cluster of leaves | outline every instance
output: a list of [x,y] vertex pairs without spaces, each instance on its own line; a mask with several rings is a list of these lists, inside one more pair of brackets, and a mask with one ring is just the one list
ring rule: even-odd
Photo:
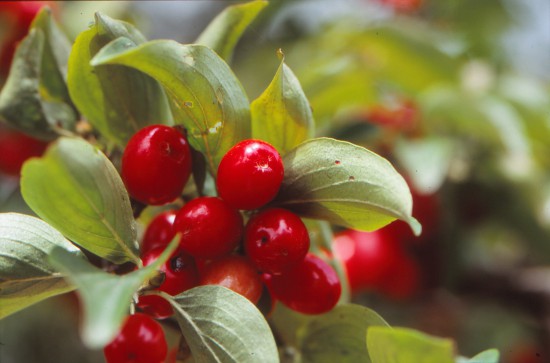
[[[175,247],[175,241],[155,263],[144,268],[138,256],[138,234],[131,203],[116,167],[116,156],[133,133],[148,124],[184,125],[191,146],[203,156],[195,164],[192,192],[215,193],[206,181],[216,176],[217,165],[229,147],[246,138],[260,138],[273,144],[283,156],[286,175],[279,195],[273,203],[295,211],[301,216],[363,230],[375,230],[399,218],[420,233],[420,226],[411,215],[412,199],[406,182],[387,160],[360,146],[330,138],[315,138],[313,114],[298,79],[280,56],[280,64],[269,86],[252,103],[229,65],[235,45],[246,28],[267,3],[256,1],[227,8],[210,24],[193,45],[166,40],[149,41],[132,25],[97,13],[93,25],[77,37],[72,47],[46,9],[40,12],[17,50],[8,79],[0,95],[0,119],[31,135],[54,141],[43,157],[29,161],[22,170],[21,189],[25,201],[40,218],[12,213],[0,214],[0,319],[45,298],[78,289],[85,311],[81,332],[84,343],[91,348],[101,348],[113,338],[130,308],[133,296],[153,275]],[[369,361],[382,363],[405,359],[421,362],[455,362],[455,353],[451,341],[434,339],[412,331],[390,328],[377,314],[364,307],[343,303],[330,313],[318,317],[290,316],[272,318],[278,332],[295,330],[286,334],[285,343],[299,348],[303,361]],[[241,296],[218,286],[200,286],[169,299],[174,306],[178,323],[196,362],[272,362],[280,359],[270,326],[258,309]],[[113,264],[133,263],[140,268],[122,276],[107,273],[89,263],[81,249]],[[497,362],[499,353],[490,350],[470,362]],[[81,115],[92,128],[83,135]]]

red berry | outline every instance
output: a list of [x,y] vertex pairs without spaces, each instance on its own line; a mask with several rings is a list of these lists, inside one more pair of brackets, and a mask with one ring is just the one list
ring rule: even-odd
[[150,250],[157,247],[166,247],[172,240],[175,236],[176,233],[173,227],[177,212],[174,210],[168,210],[159,214],[150,222],[145,231],[141,246],[141,254],[143,255]]
[[341,291],[341,285],[335,270],[323,260],[312,254],[308,254],[302,262],[289,271],[282,275],[273,275],[269,283],[269,289],[273,294],[275,298],[293,310],[306,314],[319,314],[330,311],[337,303],[340,297]]
[[422,6],[423,2],[423,0],[379,0],[381,3],[385,5],[393,8],[397,11],[406,13],[413,12],[417,10]]
[[252,303],[256,304],[261,297],[263,286],[260,276],[251,262],[246,257],[235,255],[230,255],[210,262],[206,267],[201,279],[201,285],[219,285],[230,289],[249,299]]
[[274,208],[263,211],[249,220],[246,227],[245,234],[245,247],[246,253],[259,270],[272,274],[279,274],[288,270],[303,260],[309,249],[310,241],[307,229],[301,219],[295,214],[287,210],[279,208]]
[[163,329],[160,324],[148,316],[137,312],[136,314],[128,316],[122,328],[117,337],[104,348],[104,353],[107,363],[162,363],[166,357],[168,348]]
[[145,204],[160,205],[170,202],[177,198],[180,194],[190,176],[191,170],[191,152],[186,137],[175,128],[162,125],[152,125],[142,129],[132,136],[125,149],[122,158],[122,178],[130,195],[135,199]]
[[43,6],[48,6],[56,11],[56,2],[52,1],[2,1],[0,4],[0,23],[7,26],[3,29],[8,31],[3,34],[2,45],[0,52],[0,75],[7,75],[12,61],[13,55],[18,44],[25,36],[28,32],[28,29],[35,17]]
[[238,211],[219,198],[215,197],[200,197],[190,201],[181,208],[177,215],[174,227],[176,231],[181,233],[180,247],[192,256],[200,258],[209,259],[216,258],[230,253],[237,247],[242,237],[243,231],[243,222],[242,217]]
[[31,157],[37,157],[42,155],[48,145],[46,142],[33,138],[13,129],[1,126],[0,129],[0,171],[8,175],[19,176],[23,163]]
[[172,316],[174,313],[172,306],[169,301],[158,295],[145,295],[139,297],[136,305],[142,312],[157,319],[165,319]]
[[393,107],[389,107],[385,105],[376,105],[370,108],[366,116],[369,122],[390,129],[397,131],[407,132],[414,130],[417,125],[418,118],[418,108],[411,100],[405,100]]
[[411,191],[413,202],[413,216],[422,224],[422,234],[419,236],[415,236],[406,222],[400,220],[396,220],[384,228],[389,234],[393,234],[399,241],[415,243],[420,244],[425,243],[433,238],[437,234],[439,226],[441,222],[440,213],[441,215],[440,199],[438,194],[421,194],[411,187]]
[[402,254],[399,259],[394,265],[390,273],[379,283],[378,290],[384,295],[392,299],[399,300],[410,298],[419,290],[420,284],[420,273],[419,268],[415,261],[410,257],[404,254]]
[[399,241],[382,229],[372,232],[363,232],[351,230],[347,230],[336,235],[333,244],[333,251],[336,258],[342,261],[345,267],[351,291],[356,292],[366,289],[372,289],[379,285],[382,280],[391,272],[391,270],[401,258],[403,253]]
[[[164,281],[157,289],[172,295],[176,295],[182,292],[198,285],[199,278],[194,259],[178,248],[163,265],[159,268],[165,274]],[[161,319],[171,316],[173,311],[168,301],[157,295],[146,295],[139,297],[137,305],[142,311],[156,318]],[[146,253],[142,258],[144,266],[148,266],[156,260],[164,250],[164,247],[157,247]]]
[[235,208],[245,210],[251,210],[259,208],[272,200],[277,194],[284,176],[284,168],[282,160],[276,149],[265,141],[248,139],[240,142],[230,149],[222,159],[218,167],[217,186],[219,196]]

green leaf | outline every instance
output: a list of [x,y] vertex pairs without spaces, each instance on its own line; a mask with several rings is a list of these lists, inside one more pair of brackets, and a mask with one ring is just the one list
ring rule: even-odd
[[0,219],[0,319],[25,308],[49,297],[70,291],[74,288],[64,280],[64,276],[51,266],[47,261],[47,257],[54,248],[58,247],[65,250],[76,258],[80,260],[83,256],[77,248],[63,237],[60,233],[46,223],[34,217],[15,213],[1,213]]
[[67,64],[72,44],[53,19],[50,9],[46,7],[41,10],[33,21],[31,27],[33,29],[41,29],[44,33],[45,39],[40,76],[40,84],[41,82],[40,94],[43,99],[50,107],[70,107],[74,118],[66,120],[61,119],[57,120],[66,128],[73,128],[76,116],[76,110],[72,104],[66,83],[67,73]]
[[350,34],[351,38],[345,44],[353,44],[355,54],[369,54],[371,65],[371,72],[375,73],[379,80],[386,83],[391,82],[407,92],[412,94],[426,89],[438,83],[456,82],[457,64],[455,60],[434,46],[434,42],[440,40],[432,33],[423,32],[420,28],[412,26],[392,27],[385,26],[368,28],[364,33]]
[[299,313],[285,306],[281,302],[276,302],[272,312],[269,316],[269,321],[278,338],[284,345],[297,347],[299,345],[300,333],[302,329],[308,322],[312,320],[313,315],[307,315]]
[[470,359],[466,359],[465,362],[468,363],[498,363],[500,358],[500,354],[498,350],[496,349],[489,349],[487,350],[482,352]]
[[283,59],[274,78],[268,87],[251,105],[252,137],[266,141],[273,145],[283,155],[304,141],[312,137],[314,133],[314,123],[311,108],[298,80],[294,74],[285,63]]
[[115,43],[105,47],[94,58],[91,63],[95,66],[106,64],[117,64],[135,68],[151,76],[161,83],[172,100],[172,109],[176,124],[183,124],[187,130],[190,143],[197,150],[204,154],[210,171],[214,176],[221,159],[230,148],[239,141],[250,137],[250,115],[248,99],[240,83],[227,64],[213,50],[201,45],[183,45],[171,40],[156,40],[121,52],[120,46]]
[[328,313],[313,318],[300,333],[300,348],[303,363],[321,363],[326,362],[357,363],[362,362],[371,363],[365,343],[365,336],[367,329],[372,326],[380,326],[387,327],[388,325],[377,313],[363,306],[350,304],[338,305],[338,306]]
[[215,18],[201,34],[194,43],[207,46],[216,51],[227,63],[231,60],[235,46],[246,29],[264,7],[268,5],[268,1],[253,1],[248,3],[229,6]]
[[22,170],[21,188],[24,199],[34,212],[74,242],[92,252],[115,263],[122,263],[128,261],[139,262],[137,248],[137,232],[128,195],[118,172],[106,156],[83,139],[73,138],[61,138],[51,146],[43,157],[30,160],[24,166]]
[[156,261],[145,267],[121,276],[107,273],[95,267],[86,261],[79,259],[59,248],[53,250],[49,259],[51,264],[61,271],[65,272],[69,281],[77,287],[79,295],[84,307],[83,323],[80,331],[83,343],[90,349],[98,349],[103,347],[111,341],[119,331],[125,317],[128,313],[133,296],[141,285],[154,275],[157,270],[168,258],[177,246],[179,238],[175,238]]
[[104,46],[114,40],[123,38],[127,48],[147,41],[136,28],[125,22],[112,19],[107,16],[96,13],[94,26],[80,34],[76,40],[69,58],[68,86],[70,94],[79,110],[88,120],[104,137],[118,145],[123,147],[131,136],[140,129],[151,124],[169,124],[173,122],[166,96],[160,85],[152,78],[134,69],[111,65],[94,67],[90,65],[90,60]]
[[374,326],[367,329],[367,347],[372,363],[399,363],[404,362],[427,363],[454,363],[454,346],[452,340],[433,337],[411,329]]
[[261,363],[279,362],[278,351],[270,328],[263,316],[252,303],[242,296],[224,287],[213,285],[195,287],[174,297],[174,307],[176,311],[176,318],[191,350],[195,363],[229,362],[240,363]]
[[[452,136],[456,139],[461,138],[465,139],[474,146],[479,145],[487,145],[495,150],[500,150],[503,146],[503,142],[500,135],[500,132],[491,121],[489,117],[483,110],[484,106],[485,98],[477,96],[464,90],[449,86],[441,86],[439,87],[434,87],[420,94],[418,100],[421,109],[423,113],[423,123],[429,131]],[[471,136],[475,134],[475,138]]]
[[[348,52],[341,55],[327,54],[324,50],[317,60],[308,58],[313,54],[306,49],[302,49],[299,56],[303,59],[307,59],[307,63],[302,65],[302,69],[298,70],[294,65],[297,60],[296,56],[292,58],[293,67],[311,104],[316,122],[317,132],[326,128],[339,127],[338,123],[356,113],[356,109],[362,109],[377,102],[379,90],[373,73],[365,66],[365,62],[359,57]],[[325,46],[316,45],[312,46],[327,50]],[[348,112],[348,117],[341,117]]]
[[420,233],[420,224],[411,216],[412,206],[412,197],[406,182],[386,159],[366,149],[350,143],[328,138],[319,138],[304,142],[284,156],[285,176],[278,195],[274,203],[294,211],[304,217],[326,220],[332,223],[360,230],[371,231],[380,228],[397,219],[407,221],[416,234]]
[[0,119],[26,133],[46,140],[55,138],[57,128],[73,129],[78,116],[69,96],[65,81],[67,60],[70,48],[70,42],[52,19],[51,12],[48,8],[43,8],[34,19],[28,35],[21,42],[14,56],[7,81],[0,94]]
[[441,187],[445,180],[449,171],[455,150],[454,142],[450,139],[442,137],[433,136],[420,139],[400,139],[396,144],[395,151],[395,155],[400,165],[404,168],[411,180],[414,189],[424,194],[434,193]]

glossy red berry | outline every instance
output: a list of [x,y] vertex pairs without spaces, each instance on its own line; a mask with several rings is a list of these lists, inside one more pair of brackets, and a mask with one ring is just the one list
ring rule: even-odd
[[215,197],[200,197],[192,200],[183,206],[178,212],[174,226],[176,231],[181,233],[180,247],[192,256],[200,258],[209,259],[216,258],[230,253],[237,247],[242,237],[243,231],[243,222],[242,217],[238,211],[219,198]]
[[153,125],[144,128],[137,132],[129,141],[123,153],[121,175],[130,195],[135,199],[143,203],[153,205],[161,205],[172,201],[179,196],[191,173],[191,152],[186,138],[178,129],[162,125]]
[[276,149],[270,144],[260,140],[249,139],[240,142],[230,149],[222,159],[219,165],[217,178],[216,182],[219,196],[235,208],[245,210],[251,210],[259,208],[271,201],[278,193],[284,174],[284,168],[282,160]]
[[[172,295],[176,295],[182,292],[198,285],[199,278],[194,259],[179,248],[178,248],[160,268],[160,271],[164,272],[164,280],[157,289]],[[157,295],[145,295],[139,297],[137,305],[142,311],[156,318],[161,319],[171,316],[173,311],[168,301]],[[164,250],[164,247],[157,247],[147,252],[142,258],[144,266],[148,266],[156,260]]]
[[401,258],[403,254],[399,241],[391,234],[387,233],[383,229],[372,232],[364,232],[352,230],[346,230],[336,235],[333,244],[333,250],[335,257],[342,261],[345,267],[351,291],[356,292],[367,289],[373,289],[377,287]]
[[0,172],[10,175],[19,176],[23,163],[30,158],[41,156],[49,144],[44,141],[33,138],[13,129],[2,126],[0,128]]
[[309,249],[310,241],[308,232],[306,227],[300,218],[295,214],[287,210],[280,208],[272,208],[261,212],[248,221],[245,231],[245,250],[247,255],[260,271],[272,274],[279,274],[288,270],[303,260]]
[[163,329],[160,324],[147,315],[137,313],[132,315],[128,316],[121,330],[115,339],[104,347],[104,353],[107,363],[162,363],[167,355],[168,348]]
[[308,254],[302,262],[289,271],[281,275],[273,275],[269,282],[269,289],[275,298],[293,310],[306,314],[319,314],[330,311],[337,303],[341,294],[341,285],[338,277],[334,269],[324,261],[318,257],[312,254]]
[[205,268],[205,270],[201,277],[201,285],[219,285],[230,289],[249,299],[252,303],[256,304],[260,298],[262,294],[263,285],[259,274],[251,262],[246,257],[235,255],[230,255],[210,262]]
[[161,213],[154,217],[148,225],[144,233],[141,246],[141,254],[143,255],[150,250],[157,247],[166,247],[175,236],[176,233],[174,228],[174,224],[177,212],[174,210],[169,210]]

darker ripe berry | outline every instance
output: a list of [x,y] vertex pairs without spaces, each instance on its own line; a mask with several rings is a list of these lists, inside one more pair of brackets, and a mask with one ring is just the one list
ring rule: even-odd
[[306,314],[319,314],[330,311],[338,302],[341,292],[341,285],[335,270],[323,260],[312,254],[308,254],[302,262],[289,271],[281,275],[273,275],[269,281],[269,289],[275,298],[293,310]]
[[[172,295],[176,295],[182,292],[198,285],[199,278],[194,259],[179,248],[171,256],[159,269],[164,273],[164,280],[157,289]],[[156,318],[161,319],[166,318],[172,315],[173,311],[168,301],[157,295],[147,295],[139,297],[137,305],[142,311]],[[149,265],[157,259],[163,251],[165,247],[157,247],[146,253],[142,258],[144,266]]]
[[160,324],[148,316],[137,312],[136,314],[128,316],[121,330],[115,339],[104,348],[104,353],[107,363],[162,363],[166,357],[168,348],[163,329]]
[[216,258],[230,253],[237,247],[242,237],[243,231],[243,222],[242,217],[238,211],[233,208],[224,201],[216,197],[200,197],[192,200],[183,206],[178,213],[175,222],[175,228],[176,232],[181,232],[180,247],[192,256],[200,258],[209,259]]
[[380,283],[377,290],[390,299],[399,300],[407,299],[412,297],[419,291],[421,283],[421,279],[419,267],[415,260],[403,253],[396,262],[390,274],[387,275]]
[[191,152],[186,138],[178,129],[162,125],[152,125],[139,130],[129,141],[122,156],[122,178],[130,195],[135,199],[143,203],[153,205],[161,205],[172,201],[179,196],[191,173]]
[[260,276],[250,260],[245,257],[236,255],[230,255],[219,259],[212,261],[206,266],[201,278],[200,285],[219,285],[230,289],[245,297],[256,305],[262,294],[263,285]]
[[141,248],[141,254],[143,255],[150,250],[157,247],[166,247],[175,236],[176,233],[173,227],[175,220],[177,214],[175,210],[167,210],[155,216],[146,228],[142,241]]
[[401,258],[403,254],[399,241],[391,234],[387,233],[383,229],[372,232],[363,232],[352,230],[347,230],[340,233],[335,236],[333,244],[333,250],[335,257],[342,261],[345,267],[351,291],[356,292],[366,289],[372,289],[378,286],[387,275],[391,273],[391,270]]
[[10,175],[19,176],[23,163],[30,158],[41,156],[47,147],[48,143],[31,137],[13,129],[2,126],[0,128],[0,172]]
[[276,149],[265,141],[248,139],[240,142],[228,151],[221,161],[218,168],[217,185],[219,196],[235,208],[245,210],[253,210],[261,207],[273,199],[277,194],[284,176],[284,169],[282,160]]
[[310,241],[307,229],[301,219],[295,214],[287,210],[279,208],[272,208],[261,212],[249,220],[246,227],[245,234],[245,247],[246,253],[259,270],[272,274],[279,274],[286,271],[304,259],[309,249]]

